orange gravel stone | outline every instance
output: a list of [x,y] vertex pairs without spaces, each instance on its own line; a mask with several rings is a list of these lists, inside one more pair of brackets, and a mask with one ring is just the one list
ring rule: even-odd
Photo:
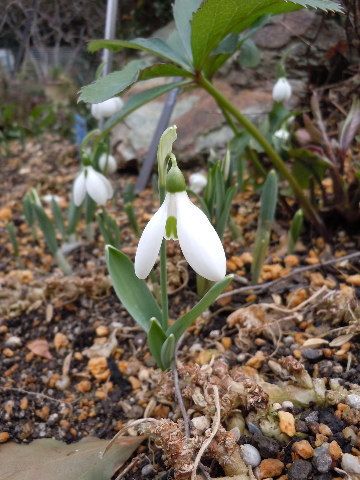
[[302,441],[295,442],[292,447],[293,451],[301,457],[301,458],[306,459],[312,458],[314,454],[314,450],[313,448],[307,440],[300,440]]
[[271,459],[266,459],[262,460],[258,468],[257,467],[258,476],[259,480],[261,480],[267,478],[271,478],[279,476],[282,472],[284,468],[284,463],[279,460],[269,458]]

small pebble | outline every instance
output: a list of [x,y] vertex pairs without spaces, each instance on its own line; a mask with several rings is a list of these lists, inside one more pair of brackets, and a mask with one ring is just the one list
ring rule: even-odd
[[261,461],[261,457],[259,451],[253,446],[249,444],[245,444],[240,447],[242,452],[242,456],[245,463],[253,467],[257,467],[260,463]]
[[317,470],[321,473],[325,473],[329,471],[331,467],[332,463],[332,459],[328,452],[329,447],[328,444],[323,444],[322,446],[315,449],[314,453],[313,464]]
[[289,436],[291,437],[295,435],[296,431],[295,424],[295,419],[293,415],[289,412],[281,411],[278,412],[279,418],[279,427],[281,432],[285,433]]
[[288,480],[304,480],[308,479],[310,475],[312,470],[312,466],[310,462],[302,459],[296,459],[290,467],[288,471]]
[[316,361],[322,358],[323,357],[323,353],[322,350],[318,349],[306,348],[302,350],[302,356],[308,360],[312,361]]
[[11,348],[16,348],[21,346],[22,345],[22,341],[19,337],[15,336],[10,336],[5,342],[5,346]]
[[349,474],[360,474],[360,462],[359,457],[346,453],[345,453],[342,458],[341,465],[343,470],[344,470]]
[[284,463],[277,459],[266,459],[262,460],[257,470],[259,480],[265,479],[266,478],[270,478],[279,476],[282,472],[284,467]]
[[318,422],[319,415],[317,411],[312,411],[314,412],[309,413],[305,418],[306,423]]
[[306,440],[300,440],[302,441],[295,442],[292,447],[292,450],[297,454],[304,459],[308,459],[314,456],[314,450],[310,443]]
[[4,443],[8,441],[10,437],[9,433],[7,432],[0,432],[0,443]]
[[256,446],[259,451],[262,458],[268,458],[277,456],[280,450],[280,445],[275,439],[267,437],[261,434],[257,433],[253,435],[253,439],[256,445]]
[[153,467],[152,464],[148,464],[144,466],[141,471],[141,474],[145,476],[148,475],[153,474],[155,472]]
[[284,401],[282,404],[282,408],[286,410],[293,410],[294,408],[294,404],[290,401]]
[[356,409],[360,409],[360,395],[354,394],[348,394],[346,398],[346,403],[352,408]]

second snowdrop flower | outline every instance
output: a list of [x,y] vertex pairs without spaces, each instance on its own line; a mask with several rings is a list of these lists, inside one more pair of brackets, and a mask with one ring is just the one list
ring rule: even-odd
[[112,197],[113,193],[113,189],[109,180],[102,174],[98,172],[91,166],[85,166],[74,182],[73,191],[73,198],[76,206],[80,206],[84,200],[87,193],[98,205],[104,205],[108,199]]
[[135,259],[135,272],[138,278],[144,279],[148,276],[155,263],[158,256],[163,238],[178,240],[182,251],[188,263],[198,274],[211,281],[218,281],[225,277],[226,271],[226,262],[225,253],[221,242],[215,230],[204,213],[192,203],[187,194],[185,180],[179,168],[177,167],[175,158],[171,153],[172,166],[166,176],[166,188],[167,192],[164,202],[146,226],[140,239]]
[[94,117],[98,120],[109,117],[120,111],[123,106],[123,100],[119,97],[114,97],[105,101],[91,105],[91,112]]
[[190,188],[193,192],[197,194],[201,193],[204,188],[206,187],[207,183],[207,176],[200,172],[192,173],[189,177],[189,184]]
[[292,88],[290,84],[286,78],[284,77],[280,77],[275,84],[273,88],[272,95],[274,101],[279,102],[284,102],[289,100],[292,94]]
[[99,163],[99,167],[102,172],[109,173],[114,173],[117,169],[117,164],[116,160],[113,155],[108,154],[104,153],[100,155],[98,163]]

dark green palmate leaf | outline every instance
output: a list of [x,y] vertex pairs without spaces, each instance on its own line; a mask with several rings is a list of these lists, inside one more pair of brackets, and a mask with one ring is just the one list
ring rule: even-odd
[[106,260],[108,268],[112,281],[114,289],[119,299],[128,312],[141,327],[147,332],[150,330],[150,317],[162,318],[162,313],[157,303],[147,286],[146,282],[140,279],[135,275],[134,266],[130,259],[123,253],[111,246],[107,245],[106,250]]
[[20,445],[12,442],[1,446],[0,453],[0,462],[1,466],[0,479],[5,480],[82,480],[110,480],[117,471],[131,456],[146,437],[119,437],[104,455],[102,455],[109,441],[92,437],[88,437],[76,443],[69,444],[48,438],[33,441],[30,445]]
[[187,83],[187,81],[180,81],[178,82],[172,82],[165,85],[158,86],[142,92],[133,95],[129,99],[124,105],[120,111],[112,117],[105,122],[104,129],[106,131],[111,130],[114,126],[125,118],[130,114],[139,108],[147,103],[176,88],[179,88]]
[[326,10],[341,11],[340,5],[335,2],[328,0],[294,0],[290,1],[280,0],[222,0],[221,2],[217,0],[204,0],[200,7],[193,15],[191,24],[192,28],[191,37],[191,42],[194,66],[196,70],[202,69],[203,65],[210,54],[229,33],[238,33],[249,27],[258,18],[263,15],[284,13],[294,11],[306,6]]
[[147,338],[150,351],[152,355],[156,361],[159,368],[163,370],[167,368],[163,363],[161,354],[163,346],[167,339],[167,337],[160,324],[157,319],[154,317],[150,319],[150,327],[148,333],[148,338]]
[[147,39],[143,38],[138,38],[130,41],[122,40],[94,40],[89,43],[89,51],[94,52],[101,49],[106,48],[116,52],[126,48],[140,50],[144,51],[187,69],[191,66],[189,63],[181,54],[170,47],[167,43],[160,39],[156,38],[151,38]]
[[188,327],[192,325],[195,320],[211,305],[222,292],[231,282],[233,277],[232,275],[228,275],[222,280],[213,285],[209,291],[205,295],[192,309],[177,320],[166,332],[167,336],[174,334],[176,340],[178,340]]

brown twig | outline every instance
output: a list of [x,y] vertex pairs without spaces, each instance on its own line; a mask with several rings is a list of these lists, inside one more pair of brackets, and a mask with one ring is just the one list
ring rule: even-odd
[[260,284],[246,286],[221,294],[217,299],[223,298],[237,294],[243,294],[251,292],[260,293],[267,289],[272,287],[297,275],[303,273],[321,268],[345,261],[360,257],[360,252],[354,252],[354,253],[341,257],[333,259],[314,265],[302,267],[295,269],[287,275],[284,276],[275,280]]
[[71,407],[71,403],[51,397],[45,394],[38,392],[29,391],[21,388],[9,387],[0,386],[0,390],[5,391],[23,394],[25,395],[34,396],[40,398],[45,399],[52,402],[61,404],[70,405]]

